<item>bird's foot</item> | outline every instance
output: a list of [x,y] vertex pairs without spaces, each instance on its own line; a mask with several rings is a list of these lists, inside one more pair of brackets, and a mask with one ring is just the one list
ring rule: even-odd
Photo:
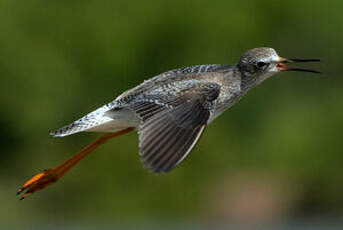
[[17,195],[21,194],[22,192],[26,191],[20,199],[21,200],[22,200],[36,192],[56,182],[60,177],[56,171],[55,169],[48,169],[43,171],[43,172],[36,175],[29,180],[18,190]]

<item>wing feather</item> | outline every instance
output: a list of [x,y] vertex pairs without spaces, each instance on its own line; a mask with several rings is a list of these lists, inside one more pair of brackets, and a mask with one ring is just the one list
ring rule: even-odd
[[132,103],[131,107],[141,119],[141,123],[139,127],[140,153],[142,162],[146,168],[156,173],[163,172],[168,172],[177,166],[189,153],[193,148],[201,136],[204,131],[214,105],[215,101],[219,94],[220,90],[220,86],[215,83],[200,81],[185,82],[180,82],[176,85],[167,87],[179,90],[168,97],[156,97],[156,94],[152,95],[147,94]]

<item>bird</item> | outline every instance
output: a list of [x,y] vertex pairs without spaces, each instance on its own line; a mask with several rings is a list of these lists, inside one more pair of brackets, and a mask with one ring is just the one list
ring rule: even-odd
[[320,73],[319,71],[288,66],[286,63],[305,62],[319,62],[319,59],[293,59],[280,57],[273,48],[261,47],[246,51],[239,60],[237,65],[228,65],[214,64],[185,67],[168,71],[160,74],[123,93],[114,100],[66,126],[50,133],[55,137],[63,137],[82,132],[98,132],[105,133],[74,156],[57,167],[48,169],[36,175],[29,180],[18,190],[17,195],[25,192],[20,199],[23,199],[61,179],[66,173],[99,146],[111,139],[136,130],[139,137],[139,154],[144,167],[155,173],[168,173],[177,166],[187,157],[199,140],[205,129],[211,122],[245,96],[248,91],[254,88],[276,73],[288,71],[300,71],[314,73]]

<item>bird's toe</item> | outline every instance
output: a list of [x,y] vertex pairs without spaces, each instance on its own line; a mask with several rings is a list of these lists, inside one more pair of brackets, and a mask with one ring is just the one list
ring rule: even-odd
[[53,169],[48,169],[43,171],[43,172],[36,175],[29,180],[17,191],[17,195],[18,195],[25,191],[24,195],[19,199],[22,200],[36,192],[52,184],[58,180],[59,179],[57,175],[54,171]]

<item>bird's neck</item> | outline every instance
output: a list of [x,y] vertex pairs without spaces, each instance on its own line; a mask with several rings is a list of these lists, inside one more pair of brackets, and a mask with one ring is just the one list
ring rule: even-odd
[[241,89],[242,93],[245,93],[251,89],[255,87],[260,83],[258,82],[256,77],[252,75],[248,75],[242,74],[241,85]]
[[241,90],[243,94],[244,94],[251,89],[254,88],[260,84],[265,80],[271,76],[272,75],[273,75],[272,73],[268,74],[260,75],[260,76],[244,74],[242,72],[241,86]]

